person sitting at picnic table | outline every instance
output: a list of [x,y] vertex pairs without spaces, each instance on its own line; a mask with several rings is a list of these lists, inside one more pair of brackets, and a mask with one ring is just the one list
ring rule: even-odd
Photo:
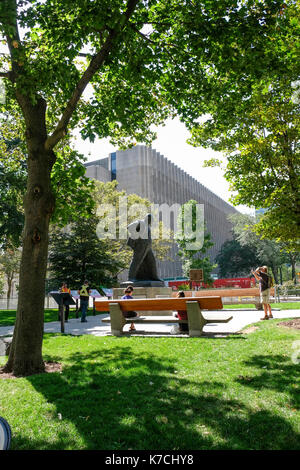
[[[181,321],[183,320],[187,320],[187,311],[185,310],[180,310],[178,311],[177,312],[177,316],[179,320],[179,331],[182,332],[189,332],[189,328],[188,323],[184,322]],[[185,295],[184,291],[179,291],[177,294],[177,298],[181,298],[186,296]]]
[[[128,286],[124,291],[124,296],[123,294],[122,299],[133,299],[132,295],[133,291],[133,287],[132,286]],[[138,314],[136,312],[132,311],[126,311],[128,312],[123,312],[123,316],[126,318],[133,318],[138,316]],[[129,331],[136,331],[134,323],[132,322],[130,326]]]
[[[71,292],[67,285],[68,284],[64,282],[61,287],[60,290],[61,293],[67,293],[71,294]],[[65,304],[64,302],[65,310],[65,322],[68,322],[69,312],[69,304]]]

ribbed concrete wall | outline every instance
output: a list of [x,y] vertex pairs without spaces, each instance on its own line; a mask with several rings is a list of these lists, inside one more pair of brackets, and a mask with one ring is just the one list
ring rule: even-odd
[[105,182],[111,181],[111,172],[102,166],[98,165],[91,165],[86,168],[86,176],[89,178],[94,179]]

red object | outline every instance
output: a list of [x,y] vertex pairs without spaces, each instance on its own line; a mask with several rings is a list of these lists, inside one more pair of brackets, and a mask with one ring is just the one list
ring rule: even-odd
[[185,311],[179,311],[177,312],[178,316],[178,319],[181,320],[187,320],[187,312]]
[[[215,280],[211,286],[208,285],[203,282],[199,282],[195,281],[192,282],[192,288],[198,287],[205,288],[222,288],[226,287],[230,288],[249,288],[255,286],[255,279],[252,277],[246,277],[244,278],[233,278],[219,279]],[[178,289],[181,285],[185,285],[190,286],[190,281],[186,280],[176,280],[172,281],[168,281],[168,287],[174,287]]]

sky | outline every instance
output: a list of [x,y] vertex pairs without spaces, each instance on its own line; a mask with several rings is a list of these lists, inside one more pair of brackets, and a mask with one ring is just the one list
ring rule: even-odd
[[[229,190],[229,184],[224,177],[224,170],[216,167],[210,168],[204,168],[203,165],[204,160],[214,157],[226,162],[226,158],[221,153],[208,149],[200,148],[196,148],[186,143],[189,134],[183,123],[176,119],[167,121],[165,126],[156,127],[157,138],[152,144],[152,148],[159,152],[182,169],[224,200],[231,204],[229,199],[232,194]],[[87,157],[89,162],[98,159],[107,157],[109,153],[116,150],[115,146],[111,145],[108,139],[97,140],[94,144],[88,141],[82,141],[78,135],[75,144],[76,149]],[[236,206],[236,209],[243,213],[253,214],[253,210],[245,206]]]

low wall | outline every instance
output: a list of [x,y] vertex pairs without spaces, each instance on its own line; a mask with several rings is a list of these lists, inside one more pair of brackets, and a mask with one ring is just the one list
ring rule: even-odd
[[[261,309],[260,297],[260,293],[259,288],[239,288],[235,289],[202,289],[198,291],[184,291],[186,296],[192,297],[211,296],[220,296],[222,299],[223,305],[231,305],[241,303],[253,303],[257,308]],[[271,297],[275,298],[275,289],[271,287]],[[177,296],[177,292],[172,292],[172,296]]]

